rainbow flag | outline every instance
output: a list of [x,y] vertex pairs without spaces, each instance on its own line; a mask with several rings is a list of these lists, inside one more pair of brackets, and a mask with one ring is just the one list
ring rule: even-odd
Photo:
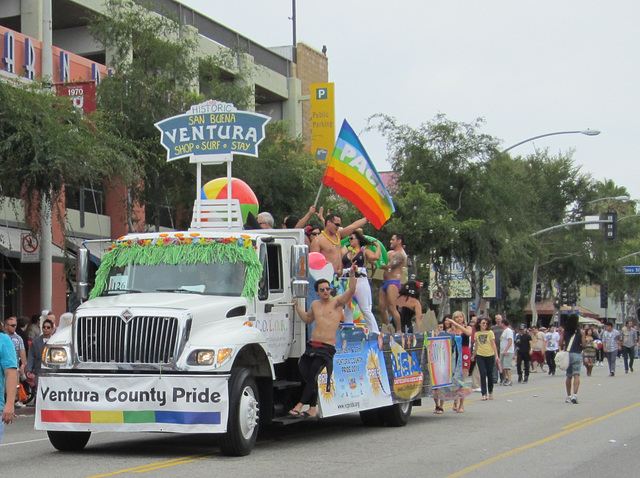
[[345,119],[342,125],[340,132],[323,178],[323,184],[333,188],[340,195],[352,203],[377,229],[381,228],[395,210],[392,200],[368,154],[355,133]]

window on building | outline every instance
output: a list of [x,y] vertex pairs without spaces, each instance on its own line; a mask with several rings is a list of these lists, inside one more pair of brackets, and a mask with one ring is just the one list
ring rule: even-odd
[[82,213],[91,213],[103,215],[105,214],[105,207],[104,192],[102,188],[91,185],[78,188],[73,188],[67,187],[65,191],[66,208],[79,210]]

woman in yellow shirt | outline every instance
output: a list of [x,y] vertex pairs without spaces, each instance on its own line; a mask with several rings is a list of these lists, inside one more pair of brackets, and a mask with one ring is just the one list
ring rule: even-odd
[[476,323],[475,344],[472,357],[478,367],[480,373],[482,400],[487,401],[487,390],[489,400],[493,400],[493,370],[494,364],[499,358],[495,342],[495,335],[489,326],[489,322],[487,318],[481,318]]

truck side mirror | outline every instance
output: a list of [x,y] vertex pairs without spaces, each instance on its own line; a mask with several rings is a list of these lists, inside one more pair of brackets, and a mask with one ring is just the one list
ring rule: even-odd
[[307,279],[309,271],[308,258],[308,246],[303,244],[304,245],[293,245],[291,250],[290,275],[294,280]]
[[80,301],[86,301],[88,297],[89,287],[88,279],[89,273],[89,250],[83,245],[77,251],[76,271],[77,289],[77,294]]

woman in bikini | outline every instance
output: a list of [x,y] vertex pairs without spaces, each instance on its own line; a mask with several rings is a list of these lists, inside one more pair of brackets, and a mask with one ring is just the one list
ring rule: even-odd
[[[379,333],[379,327],[371,309],[372,305],[372,295],[367,273],[366,263],[376,263],[380,257],[381,253],[381,249],[378,245],[375,252],[370,248],[373,244],[366,239],[362,233],[362,229],[358,228],[351,233],[349,239],[349,246],[344,248],[342,259],[343,271],[347,271],[353,263],[359,268],[356,274],[357,282],[356,291],[354,297],[370,332]],[[346,323],[353,323],[353,310],[348,304],[344,310],[344,319]]]

